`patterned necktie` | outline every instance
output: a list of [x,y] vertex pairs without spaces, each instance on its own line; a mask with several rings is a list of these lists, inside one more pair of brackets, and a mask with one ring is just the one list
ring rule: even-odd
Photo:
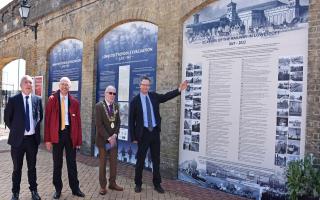
[[30,124],[29,109],[29,104],[28,100],[29,96],[25,96],[26,100],[26,104],[25,117],[25,129],[28,133],[30,130]]
[[109,116],[113,115],[113,105],[111,103],[109,106],[108,113],[109,111]]
[[151,133],[153,129],[152,121],[151,110],[151,108],[149,98],[146,96],[146,105],[147,113],[148,129]]
[[61,102],[61,130],[64,130],[65,128],[65,98],[63,95]]

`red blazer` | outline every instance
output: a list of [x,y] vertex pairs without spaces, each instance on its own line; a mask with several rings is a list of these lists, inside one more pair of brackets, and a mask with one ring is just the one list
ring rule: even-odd
[[[46,106],[45,113],[45,123],[44,140],[45,142],[58,143],[59,141],[60,119],[60,90],[58,90],[58,91],[49,97],[48,102]],[[81,145],[82,143],[82,133],[81,124],[80,109],[78,101],[73,97],[70,95],[68,95],[69,106],[68,107],[69,119],[70,127],[70,131],[72,143],[74,148]]]

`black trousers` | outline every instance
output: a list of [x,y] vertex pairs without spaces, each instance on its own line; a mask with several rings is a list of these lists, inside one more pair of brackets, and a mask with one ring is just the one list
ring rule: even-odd
[[27,165],[28,169],[28,175],[29,189],[32,191],[37,191],[37,184],[36,179],[37,181],[36,170],[36,158],[38,150],[38,145],[36,141],[36,139],[34,135],[30,135],[32,136],[24,136],[24,138],[22,144],[18,147],[12,147],[11,145],[11,155],[13,163],[12,184],[13,182],[12,189],[12,193],[19,193],[20,191],[20,187],[21,179],[24,154],[26,154]]
[[73,148],[71,139],[70,135],[70,131],[68,128],[64,130],[59,132],[59,143],[53,145],[52,153],[53,157],[53,183],[57,192],[61,192],[63,185],[61,177],[62,173],[63,161],[63,149],[65,149],[66,155],[67,170],[68,174],[69,185],[72,191],[75,192],[79,189],[79,185],[77,169],[76,158],[76,150],[77,149]]
[[150,149],[151,157],[153,165],[153,182],[154,186],[156,186],[160,185],[161,181],[160,168],[159,170],[160,160],[160,131],[156,128],[155,127],[151,133],[147,128],[144,128],[144,131],[141,139],[138,143],[137,160],[135,168],[135,184],[139,186],[143,185],[142,184],[142,174],[144,166],[146,155],[149,147]]

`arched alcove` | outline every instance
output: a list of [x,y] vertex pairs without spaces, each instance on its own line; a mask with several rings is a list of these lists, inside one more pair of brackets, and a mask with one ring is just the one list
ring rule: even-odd
[[158,26],[152,23],[145,21],[127,21],[119,25],[113,26],[98,38],[97,43],[97,50],[96,91],[96,101],[104,100],[104,90],[109,85],[113,85],[117,90],[117,100],[119,104],[121,121],[121,126],[119,136],[118,151],[118,159],[125,162],[131,163],[135,163],[135,157],[132,152],[136,152],[137,146],[131,143],[130,135],[128,129],[129,102],[135,95],[139,93],[139,80],[142,75],[146,75],[151,78],[152,82],[151,90],[155,91],[156,87],[157,55],[158,31]]
[[48,55],[48,97],[55,91],[59,89],[58,85],[59,81],[62,77],[67,77],[71,80],[72,84],[70,90],[70,94],[72,95],[80,101],[81,101],[82,64],[83,43],[80,40],[72,38],[68,38],[70,39],[65,39],[57,43],[49,50]]
[[2,69],[2,81],[1,85],[2,87],[1,94],[2,100],[0,105],[0,109],[1,113],[0,119],[1,125],[3,122],[3,114],[6,103],[7,104],[9,97],[13,96],[14,95],[20,90],[20,85],[19,87],[21,77],[26,74],[26,61],[23,59],[17,59],[12,61],[5,65]]

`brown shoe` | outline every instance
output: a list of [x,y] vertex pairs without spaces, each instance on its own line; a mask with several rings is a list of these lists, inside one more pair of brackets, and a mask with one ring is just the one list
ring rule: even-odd
[[109,189],[119,191],[123,191],[123,187],[118,186],[115,182],[114,184],[109,185]]
[[100,195],[105,195],[107,193],[107,189],[105,188],[101,188],[99,192]]

